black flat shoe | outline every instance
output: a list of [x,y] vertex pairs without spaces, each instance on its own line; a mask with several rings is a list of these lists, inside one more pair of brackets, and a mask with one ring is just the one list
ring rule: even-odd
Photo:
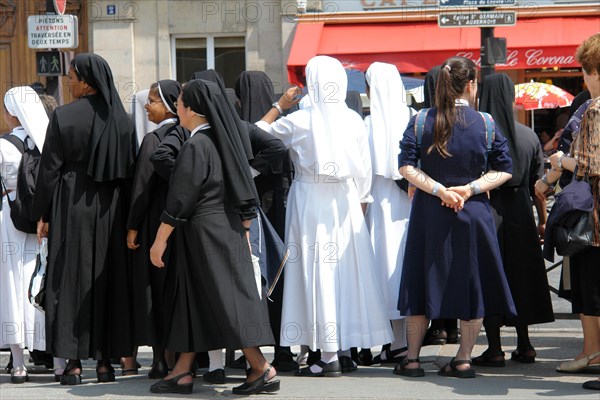
[[11,383],[16,384],[22,384],[27,382],[28,380],[29,382],[29,376],[27,372],[26,371],[25,375],[21,376],[14,375],[15,372],[14,369],[13,370],[11,373]]
[[445,345],[447,342],[447,332],[443,329],[433,329],[429,328],[426,333],[425,338],[424,336],[423,346],[434,345]]
[[168,367],[165,361],[163,360],[159,360],[161,361],[157,361],[152,364],[149,372],[148,375],[150,379],[161,379],[168,375],[169,374]]
[[[60,385],[77,385],[82,383],[81,374],[71,374],[70,372],[75,369],[79,369],[82,370],[82,366],[80,360],[69,360],[63,373],[60,379]],[[56,380],[56,375],[55,378]]]
[[278,391],[280,388],[280,380],[267,380],[269,374],[272,367],[270,365],[263,375],[256,380],[252,382],[245,382],[241,385],[232,389],[232,393],[238,395],[248,395],[264,393],[270,393]]
[[593,381],[588,381],[583,383],[582,387],[585,389],[592,390],[600,391],[600,380],[591,380]]
[[181,378],[192,375],[192,372],[187,372],[167,380],[163,379],[150,387],[150,392],[155,393],[166,393],[187,394],[191,394],[193,389],[193,382],[185,384],[178,384],[178,382]]
[[373,356],[371,350],[367,348],[368,349],[361,349],[358,354],[358,364],[364,366],[369,366],[373,364]]
[[[115,377],[115,370],[111,365],[110,361],[98,361],[96,369],[97,379],[97,383],[103,383],[114,382],[116,378]],[[106,371],[100,372],[100,368],[106,368]]]
[[279,371],[287,372],[291,371],[295,371],[299,369],[299,364],[294,359],[294,355],[288,350],[280,350],[276,356],[271,364],[274,367]]
[[245,370],[247,368],[246,359],[244,355],[242,355],[232,363],[229,367],[233,369],[243,369]]
[[387,347],[383,352],[385,355],[385,359],[382,359],[381,354],[374,357],[373,360],[373,364],[396,364],[402,361],[405,356],[400,354],[407,351],[407,347],[403,347],[395,350],[391,350]]
[[309,377],[338,377],[342,375],[342,371],[340,361],[336,360],[329,363],[326,363],[319,359],[315,364],[321,367],[322,371],[316,373],[311,371],[310,366],[303,368],[299,370],[295,373],[296,376]]
[[472,359],[471,362],[472,365],[488,367],[505,367],[505,356],[503,351],[495,352],[490,352],[488,349],[479,356]]
[[224,369],[215,369],[217,370],[207,372],[203,374],[203,380],[206,382],[214,384],[224,384],[225,382],[225,373]]
[[447,333],[446,344],[455,344],[459,343],[460,332],[458,328],[453,328],[451,329],[447,329],[446,331]]
[[522,363],[535,363],[535,358],[537,354],[532,346],[528,346],[522,349],[518,348],[511,353],[511,360],[516,361]]
[[412,359],[408,359],[406,356],[400,363],[395,366],[393,373],[397,375],[409,377],[424,377],[425,373],[423,368],[405,368],[410,363],[420,363],[420,358]]
[[345,356],[341,356],[339,357],[339,361],[341,368],[341,372],[344,373],[351,373],[357,371],[357,366],[354,362],[351,357]]

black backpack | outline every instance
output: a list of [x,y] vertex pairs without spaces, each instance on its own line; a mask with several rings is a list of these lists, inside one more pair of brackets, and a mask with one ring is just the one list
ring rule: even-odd
[[[21,152],[22,156],[18,169],[17,176],[17,180],[16,195],[13,201],[8,197],[10,208],[10,215],[14,225],[17,230],[27,233],[37,233],[37,222],[33,213],[33,201],[35,190],[35,185],[39,169],[41,154],[37,147],[31,149],[16,136],[8,134],[1,137],[10,142]],[[6,189],[3,183],[5,193]]]

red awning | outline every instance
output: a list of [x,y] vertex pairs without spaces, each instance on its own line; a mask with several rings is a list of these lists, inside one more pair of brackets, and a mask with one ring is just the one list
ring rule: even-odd
[[[395,64],[402,73],[425,72],[452,56],[460,55],[472,59],[479,65],[480,51],[480,29],[470,28],[439,28],[436,22],[422,22],[374,24],[336,24],[328,25],[322,23],[298,23],[288,62],[288,75],[291,83],[302,81],[305,66],[309,59],[317,55],[330,55],[340,60],[345,67],[365,71],[371,63],[377,61]],[[523,69],[549,67],[579,67],[574,56],[577,47],[587,38],[600,31],[600,17],[551,17],[553,18],[521,19],[513,27],[496,27],[494,36],[507,38],[507,64],[497,65],[497,69]]]

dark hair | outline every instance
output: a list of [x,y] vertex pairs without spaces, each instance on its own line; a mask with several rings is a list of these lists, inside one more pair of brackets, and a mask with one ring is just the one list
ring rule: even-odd
[[155,82],[150,86],[149,91],[149,95],[159,95],[158,88],[158,82]]
[[437,107],[437,113],[434,126],[434,136],[432,146],[428,149],[428,153],[435,149],[444,157],[451,156],[446,147],[452,132],[452,128],[457,121],[457,116],[455,104],[455,100],[461,97],[465,90],[466,85],[471,81],[476,81],[477,77],[476,66],[473,61],[464,57],[451,57],[444,62],[441,66],[436,85],[435,96],[435,103]]
[[45,110],[48,117],[49,118],[51,117],[52,113],[58,106],[56,99],[52,96],[45,94],[40,94],[39,97]]

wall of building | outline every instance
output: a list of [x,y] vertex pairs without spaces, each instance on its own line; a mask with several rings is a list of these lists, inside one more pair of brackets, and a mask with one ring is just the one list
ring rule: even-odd
[[[296,0],[156,0],[130,1],[100,0],[93,3],[93,14],[90,18],[90,50],[104,56],[111,66],[122,98],[126,103],[137,90],[148,88],[150,84],[160,79],[176,79],[173,67],[173,37],[233,35],[245,37],[246,59],[245,69],[265,71],[274,83],[276,92],[282,91],[287,83],[286,63],[292,39],[298,5]],[[109,15],[109,11],[114,11],[114,15]]]

